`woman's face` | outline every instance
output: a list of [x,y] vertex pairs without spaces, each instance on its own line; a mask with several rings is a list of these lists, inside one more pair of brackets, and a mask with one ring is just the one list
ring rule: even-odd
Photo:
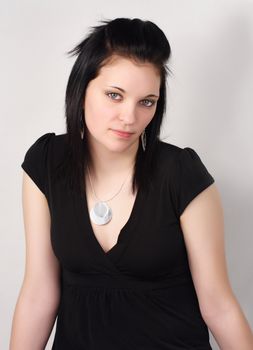
[[[138,64],[126,58],[119,56],[115,56],[113,60],[101,68],[99,75],[94,79],[90,81],[87,87],[83,105],[84,109],[85,121],[88,130],[88,140],[91,146],[100,147],[104,147],[113,152],[121,152],[132,147],[138,147],[140,135],[152,119],[156,111],[157,101],[159,97],[160,79],[159,71],[150,63]],[[132,133],[129,136],[115,132],[115,130]]]

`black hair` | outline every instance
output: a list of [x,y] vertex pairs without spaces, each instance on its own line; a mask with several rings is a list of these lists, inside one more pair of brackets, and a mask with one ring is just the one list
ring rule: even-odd
[[[87,129],[83,115],[83,103],[86,90],[88,83],[98,75],[100,70],[108,61],[114,55],[118,55],[132,59],[139,62],[146,62],[151,63],[160,71],[160,90],[155,113],[153,118],[146,128],[146,149],[144,153],[140,142],[136,155],[134,173],[132,183],[132,191],[142,186],[144,190],[148,190],[150,184],[152,186],[152,176],[155,165],[156,154],[159,143],[160,128],[166,108],[166,80],[167,74],[171,72],[166,63],[170,56],[171,52],[169,43],[164,33],[157,25],[150,21],[137,18],[117,18],[113,20],[102,20],[100,25],[90,27],[90,32],[80,43],[67,53],[72,56],[77,55],[77,58],[74,64],[69,77],[66,90],[65,103],[65,109],[67,140],[69,151],[68,155],[65,159],[63,168],[65,176],[69,179],[69,188],[85,191],[84,184],[85,175],[91,161],[91,157],[86,138],[86,131]],[[83,131],[83,140],[80,135],[80,131]]]

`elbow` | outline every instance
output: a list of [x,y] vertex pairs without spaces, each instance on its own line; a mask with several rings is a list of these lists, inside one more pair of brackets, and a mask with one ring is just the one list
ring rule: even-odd
[[226,315],[227,314],[236,307],[237,307],[237,302],[235,297],[231,291],[230,293],[223,296],[215,297],[210,298],[208,302],[207,300],[204,305],[200,305],[200,308],[201,314],[206,323],[209,325],[219,321],[222,315]]
[[19,299],[21,303],[28,305],[33,308],[34,312],[37,312],[41,314],[54,314],[57,310],[59,306],[60,298],[60,289],[58,285],[56,285],[49,287],[40,287],[36,286],[34,289],[33,287],[24,285],[21,290]]

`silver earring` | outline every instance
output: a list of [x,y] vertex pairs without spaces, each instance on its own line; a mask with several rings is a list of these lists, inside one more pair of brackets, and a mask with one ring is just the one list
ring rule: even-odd
[[143,151],[145,151],[146,147],[146,135],[145,128],[141,135],[141,139]]
[[82,111],[82,114],[80,118],[80,125],[81,139],[83,139],[84,135],[84,124],[83,120],[84,114]]

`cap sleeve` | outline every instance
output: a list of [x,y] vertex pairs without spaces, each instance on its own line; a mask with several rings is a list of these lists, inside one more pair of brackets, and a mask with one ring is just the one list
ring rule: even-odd
[[38,138],[30,147],[27,151],[21,166],[25,172],[26,172],[41,191],[46,194],[47,177],[48,159],[48,151],[49,143],[51,139],[56,133],[46,133]]
[[191,201],[201,192],[215,181],[211,174],[210,174],[198,155],[194,149],[187,147],[182,149],[179,155],[174,168],[174,175],[172,178],[172,193],[176,214],[179,219],[184,210]]

